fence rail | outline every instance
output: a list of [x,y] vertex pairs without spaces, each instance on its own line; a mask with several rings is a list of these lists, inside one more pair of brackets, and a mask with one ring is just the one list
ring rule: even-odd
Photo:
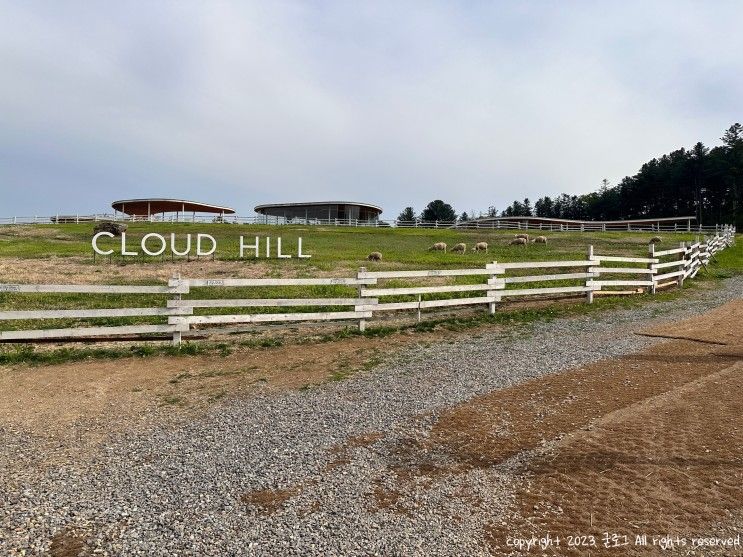
[[604,223],[600,222],[581,221],[561,223],[517,222],[482,220],[459,221],[389,220],[374,219],[368,220],[345,218],[287,218],[278,216],[256,215],[248,216],[201,214],[191,214],[138,216],[105,214],[80,215],[22,216],[0,217],[0,225],[33,225],[72,224],[106,221],[124,222],[181,223],[217,223],[241,225],[310,225],[358,227],[435,228],[448,228],[484,230],[527,230],[557,232],[611,232],[609,231],[721,234],[727,225],[660,224],[649,222],[617,221]]
[[[720,233],[693,244],[681,242],[677,248],[656,251],[654,243],[649,245],[648,257],[630,257],[596,254],[590,245],[585,259],[564,261],[493,262],[479,268],[463,269],[374,271],[361,268],[355,277],[286,279],[264,278],[189,279],[174,276],[166,286],[0,284],[0,293],[19,293],[23,294],[60,293],[128,295],[143,294],[164,296],[164,304],[159,307],[133,308],[57,309],[0,311],[0,321],[148,317],[167,319],[167,324],[71,327],[51,329],[0,330],[0,341],[28,341],[59,338],[89,338],[105,336],[159,334],[170,335],[174,344],[180,344],[183,333],[195,326],[206,327],[206,331],[220,331],[211,327],[224,324],[259,323],[357,321],[360,329],[379,312],[416,310],[420,321],[422,310],[429,308],[486,305],[492,315],[503,298],[526,296],[584,295],[590,304],[596,295],[635,294],[644,288],[651,292],[674,285],[682,286],[686,279],[694,278],[702,267],[706,267],[718,252],[735,242],[735,227],[725,227]],[[354,296],[339,296],[296,298],[183,298],[210,289],[287,287],[333,287],[357,290]],[[326,308],[322,311],[304,311],[281,313],[196,314],[195,310],[207,311],[222,308],[283,308]],[[434,279],[475,280],[479,278],[485,282],[449,284],[417,284],[409,286],[383,286],[379,282],[394,279]],[[437,299],[423,299],[423,295],[450,296]],[[567,270],[549,275],[543,270]],[[635,286],[633,291],[616,289]]]

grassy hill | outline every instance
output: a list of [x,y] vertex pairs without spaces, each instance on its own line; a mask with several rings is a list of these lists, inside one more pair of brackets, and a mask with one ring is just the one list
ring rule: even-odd
[[[596,253],[619,255],[646,255],[648,241],[654,233],[620,232],[596,233],[529,231],[548,236],[548,245],[509,246],[515,231],[489,230],[465,231],[446,229],[409,229],[350,227],[237,225],[218,224],[184,224],[136,223],[129,226],[126,245],[138,251],[141,238],[151,231],[167,236],[175,232],[177,249],[185,248],[185,234],[208,233],[217,239],[218,247],[215,257],[219,260],[239,260],[239,237],[244,235],[246,244],[253,243],[255,236],[261,237],[261,257],[250,256],[243,260],[248,265],[260,262],[273,266],[275,270],[304,268],[320,271],[356,270],[360,265],[380,269],[395,268],[442,268],[462,266],[478,266],[493,260],[506,261],[579,258],[585,255],[588,245],[592,244]],[[81,263],[93,264],[93,252],[91,247],[92,223],[82,224],[15,226],[0,226],[0,258],[23,258],[74,257]],[[434,242],[445,242],[452,246],[460,241],[469,245],[466,255],[427,251]],[[265,258],[265,236],[272,237],[272,255],[275,255],[276,237],[281,236],[283,253],[295,254],[292,259]],[[696,239],[695,234],[666,234],[663,246],[676,247],[680,241]],[[164,257],[128,257],[125,262],[160,263]],[[490,245],[489,254],[470,251],[475,242],[486,241]],[[372,251],[381,251],[385,259],[380,263],[368,263],[365,258]],[[308,259],[296,259],[297,240],[303,237],[303,252],[313,255]],[[99,244],[102,248],[115,247],[118,254],[119,241],[104,239]],[[121,255],[113,255],[111,262],[122,262]],[[99,257],[97,263],[104,264],[108,259]]]
[[[495,260],[503,262],[558,260],[584,260],[589,245],[594,245],[594,253],[608,255],[646,256],[652,233],[622,232],[598,233],[530,232],[548,237],[548,245],[510,246],[515,231],[481,230],[361,228],[306,226],[252,226],[217,224],[174,224],[138,223],[131,225],[127,233],[128,249],[139,249],[140,240],[146,233],[177,234],[177,249],[184,249],[186,234],[208,233],[217,239],[218,247],[215,258],[125,257],[93,257],[91,245],[93,226],[88,224],[72,225],[0,226],[0,283],[59,283],[162,284],[176,271],[188,278],[220,277],[280,277],[353,276],[362,265],[371,270],[402,269],[434,269],[478,267]],[[163,307],[169,295],[95,294],[26,294],[0,291],[0,310],[14,310],[131,307]],[[188,297],[197,298],[355,297],[356,287],[335,286],[289,287],[193,288]],[[3,321],[0,325],[3,329],[51,328],[166,323],[167,317],[137,317]],[[718,254],[716,262],[692,283],[743,272],[743,242]],[[303,311],[302,307],[197,309],[194,313],[256,313]],[[238,258],[240,235],[250,244],[258,235],[261,239],[261,257]],[[461,241],[469,245],[465,255],[428,251],[431,244],[441,241],[453,245]],[[279,235],[283,240],[283,252],[295,255],[290,259],[265,258],[265,236],[272,237],[272,255]],[[695,234],[664,234],[659,250],[677,247],[679,242],[697,240]],[[483,276],[431,278],[431,284],[482,282]],[[583,280],[564,280],[550,283],[531,283],[531,287],[548,286],[575,286],[583,284]],[[473,292],[426,294],[423,299],[480,295]],[[390,279],[383,283],[389,287],[414,285],[416,280]],[[489,242],[489,253],[473,253],[470,248],[479,241]],[[308,259],[297,259],[296,253],[298,237],[303,237],[303,252],[313,255]],[[0,347],[0,359],[20,357],[9,347]],[[366,258],[371,251],[382,251],[383,262],[369,262]],[[387,302],[415,300],[415,295],[386,297]],[[119,247],[120,240],[99,243],[102,248]],[[608,308],[614,301],[603,298],[597,305]],[[493,319],[507,319],[509,314],[498,314]],[[675,294],[669,293],[653,298],[658,299]],[[527,270],[510,274],[531,274]],[[567,312],[566,305],[559,312]]]

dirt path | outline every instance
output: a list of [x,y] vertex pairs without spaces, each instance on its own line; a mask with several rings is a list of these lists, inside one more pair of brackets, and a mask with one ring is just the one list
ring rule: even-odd
[[[486,527],[486,539],[495,554],[509,553],[508,539],[546,536],[593,535],[597,545],[578,548],[552,547],[544,554],[557,555],[585,554],[602,555],[662,553],[660,548],[634,546],[636,535],[720,536],[735,535],[734,520],[743,516],[743,414],[743,356],[738,349],[743,342],[743,302],[736,301],[694,319],[654,329],[655,334],[682,335],[704,341],[670,340],[637,354],[599,362],[483,395],[441,413],[426,439],[401,439],[387,459],[387,476],[396,478],[396,484],[374,494],[380,507],[393,508],[401,495],[427,482],[442,483],[455,476],[477,469],[516,467],[517,485],[509,520]],[[631,545],[605,548],[603,533],[618,534],[609,545],[629,540]]]
[[[743,365],[738,364],[604,416],[589,429],[570,436],[545,455],[534,460],[529,467],[529,477],[519,493],[518,518],[508,527],[522,536],[547,532],[593,534],[600,546],[591,550],[592,555],[616,555],[618,547],[603,548],[604,532],[628,537],[630,544],[620,549],[624,554],[662,553],[660,548],[651,549],[634,546],[635,537],[644,534],[651,536],[733,536],[738,533],[729,521],[732,513],[740,516],[743,505],[743,459],[740,449],[743,443],[743,401],[739,395],[743,386]],[[495,547],[503,548],[504,532],[493,529],[491,539]]]
[[114,360],[95,360],[37,367],[25,365],[0,367],[0,422],[4,426],[54,441],[73,441],[79,451],[82,444],[92,444],[111,432],[146,425],[156,417],[177,420],[194,418],[219,399],[243,397],[253,394],[300,389],[342,378],[366,369],[406,346],[452,340],[462,335],[451,331],[438,330],[425,333],[400,332],[381,338],[354,337],[335,341],[283,345],[265,348],[238,348],[228,355],[132,357]]

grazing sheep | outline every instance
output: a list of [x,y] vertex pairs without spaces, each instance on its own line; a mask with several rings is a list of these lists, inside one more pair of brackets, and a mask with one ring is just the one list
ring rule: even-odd
[[438,242],[432,245],[429,249],[429,251],[442,251],[446,252],[447,250],[447,244],[444,242]]
[[649,240],[649,243],[656,244],[656,243],[660,243],[662,242],[662,238],[659,236],[655,236]]
[[547,238],[544,236],[537,236],[531,240],[532,243],[536,243],[547,244]]
[[522,245],[527,246],[528,242],[526,238],[515,238],[515,239],[511,241],[509,245]]
[[466,251],[466,244],[464,243],[457,243],[451,250],[451,252],[456,252],[464,254]]
[[517,239],[524,239],[528,242],[529,241],[529,237],[528,233],[519,233],[521,234],[516,234],[515,237]]
[[488,252],[488,244],[485,242],[479,242],[475,244],[475,245],[472,249],[472,251],[483,251]]
[[382,253],[380,252],[373,252],[368,255],[367,259],[370,261],[381,261],[382,259]]

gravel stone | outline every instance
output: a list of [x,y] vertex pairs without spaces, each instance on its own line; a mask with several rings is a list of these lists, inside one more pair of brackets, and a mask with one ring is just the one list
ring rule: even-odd
[[[694,290],[671,302],[539,323],[512,332],[488,331],[451,343],[408,347],[376,368],[345,380],[306,390],[226,401],[213,407],[205,416],[177,427],[153,424],[145,431],[118,433],[106,441],[94,457],[50,467],[35,466],[40,442],[26,434],[0,428],[0,555],[39,555],[49,550],[53,536],[64,530],[85,534],[85,554],[144,556],[197,555],[484,555],[482,527],[486,522],[506,523],[513,476],[509,463],[492,469],[475,470],[426,485],[416,485],[397,502],[411,512],[375,508],[372,494],[376,486],[392,485],[387,465],[395,440],[425,437],[438,411],[490,391],[600,359],[624,355],[663,341],[633,334],[640,326],[690,317],[743,295],[743,278],[725,280],[715,290]],[[245,493],[267,489],[288,489],[295,494],[271,514],[240,501]],[[382,431],[386,437],[370,445],[349,448],[343,465],[330,464],[338,457],[330,449],[355,435]],[[479,505],[467,504],[470,497],[479,500]]]

